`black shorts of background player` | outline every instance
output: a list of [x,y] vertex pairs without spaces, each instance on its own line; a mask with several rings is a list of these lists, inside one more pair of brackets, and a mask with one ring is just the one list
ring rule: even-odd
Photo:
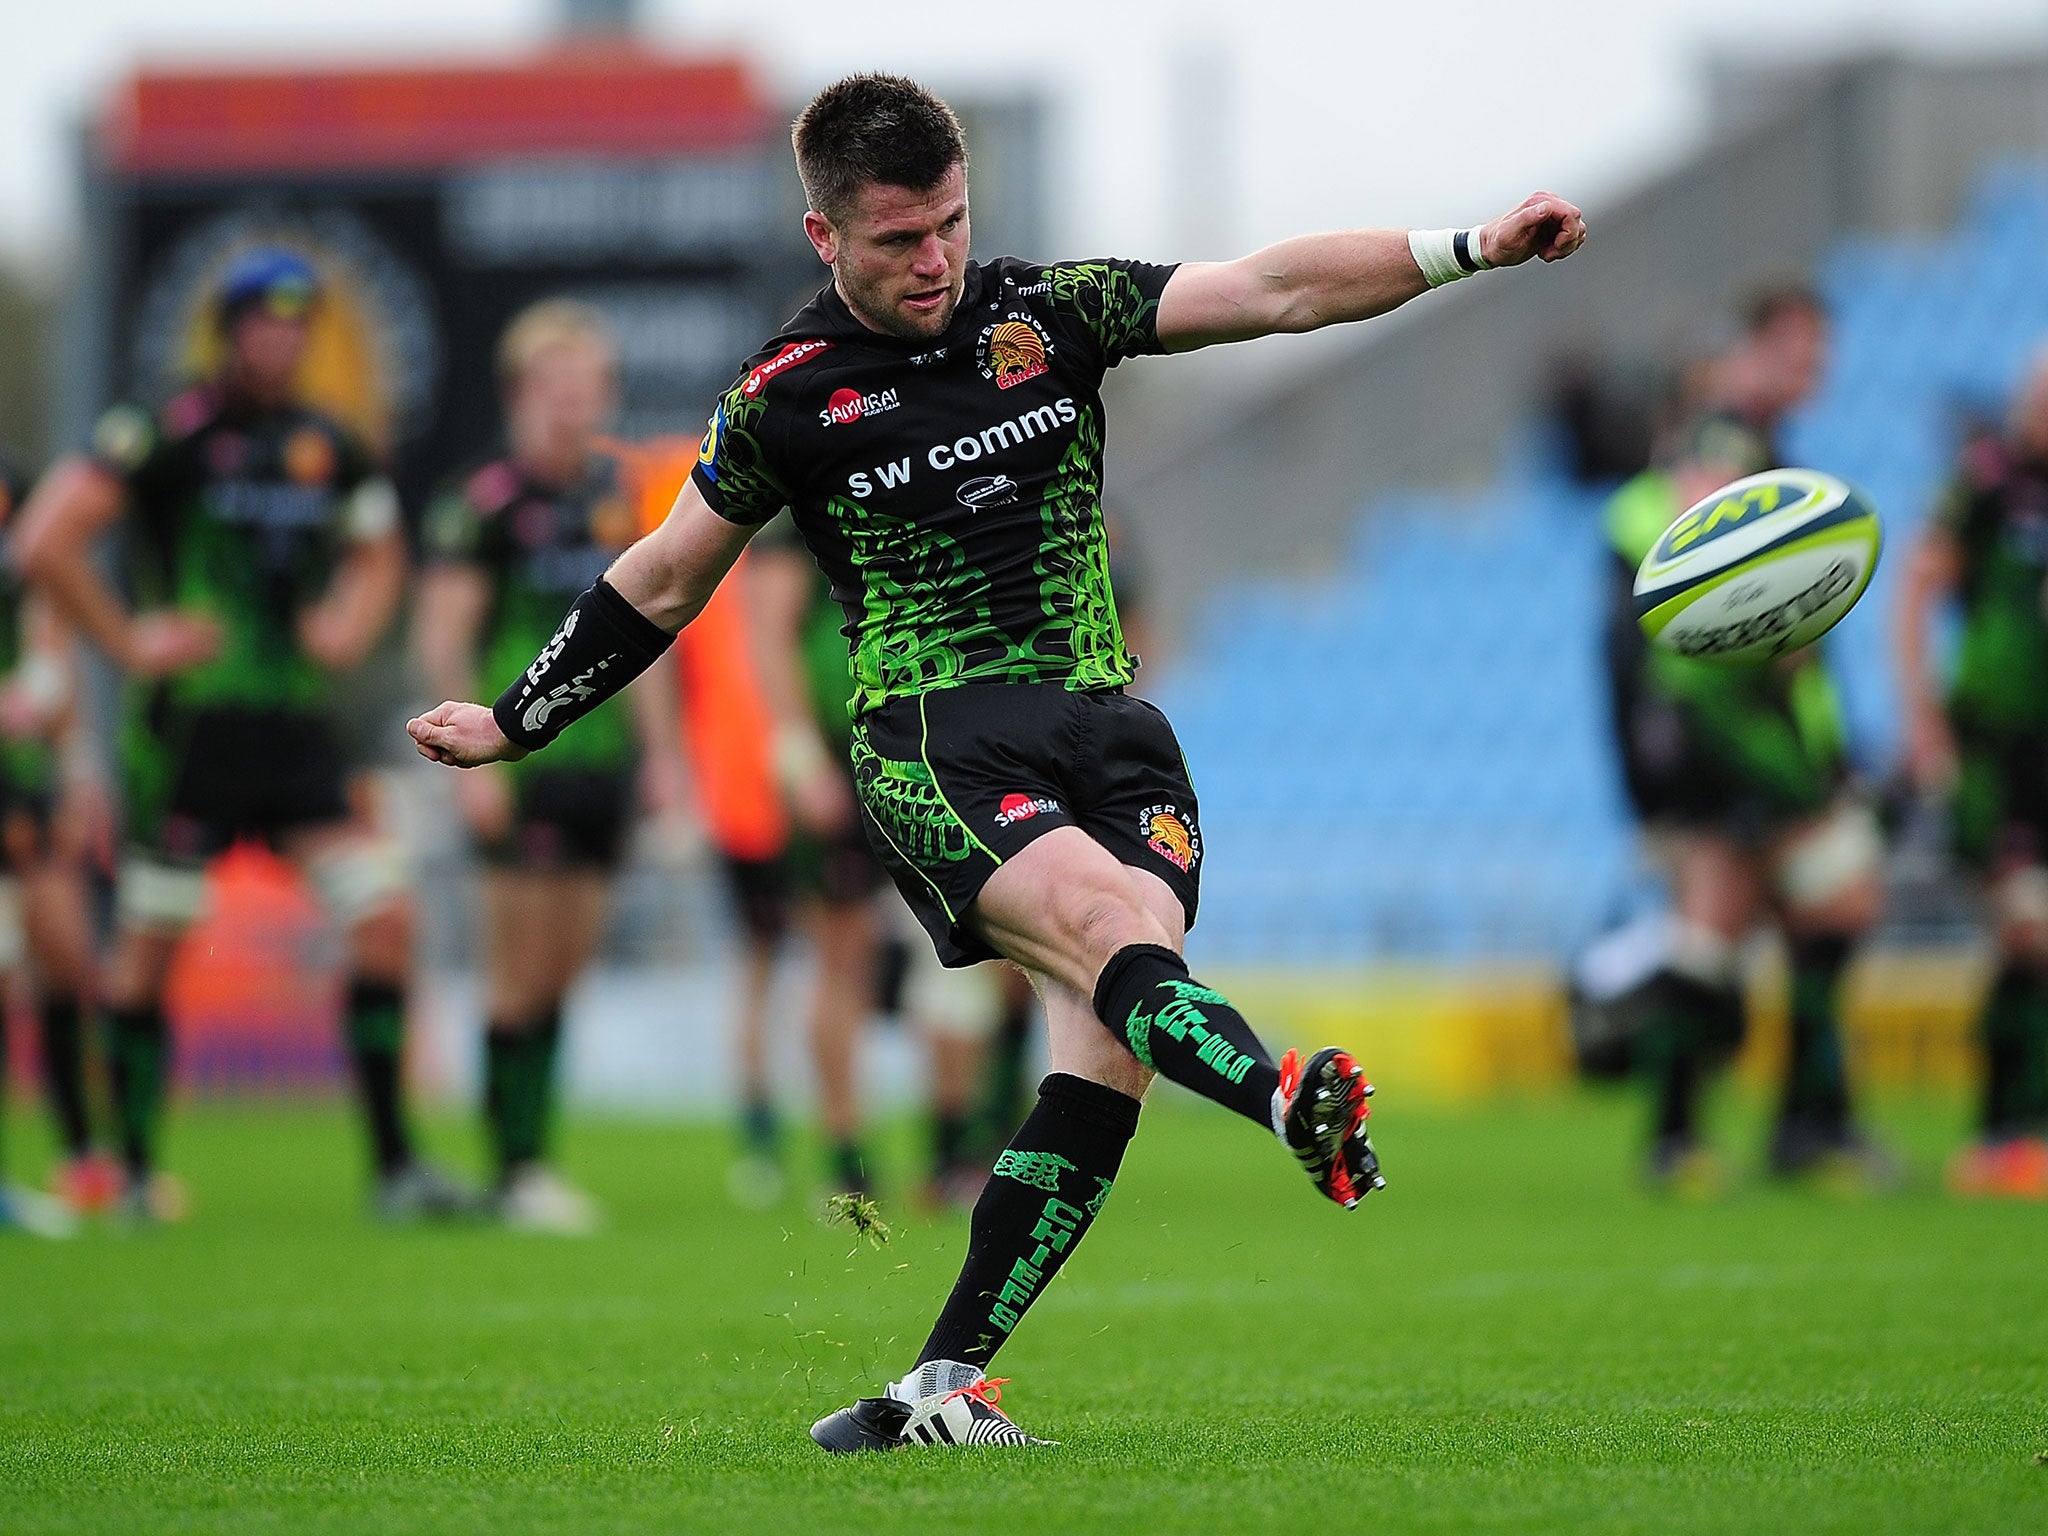
[[[1978,1014],[1984,1076],[1977,1136],[1949,1165],[1950,1186],[1963,1195],[2048,1199],[2048,613],[2048,544],[2042,515],[2048,507],[2048,353],[2038,359],[2016,400],[2004,435],[1970,443],[1910,559],[1896,618],[1895,648],[1901,694],[1907,705],[1907,770],[1921,792],[1947,800],[1956,853],[1986,894],[1997,967]],[[1930,664],[1928,638],[1939,610],[1958,608],[1961,624],[1945,701]]]
[[1134,673],[1117,624],[1101,530],[1102,380],[1123,359],[1369,317],[1483,266],[1568,258],[1585,237],[1578,209],[1544,193],[1475,231],[1350,231],[1287,242],[1240,261],[1169,267],[1128,261],[970,263],[965,146],[952,111],[909,80],[872,74],[837,82],[806,107],[795,132],[809,238],[834,281],[751,361],[715,411],[696,469],[667,519],[578,601],[561,639],[488,709],[452,700],[407,725],[422,755],[459,766],[539,749],[606,681],[649,665],[704,604],[756,529],[786,506],[843,607],[856,691],[853,766],[869,836],[944,960],[957,965],[1001,954],[1030,970],[1046,1006],[1053,1072],[975,1205],[963,1271],[914,1365],[884,1393],[819,1420],[812,1439],[830,1451],[1028,1440],[996,1407],[986,1367],[1103,1209],[1155,1072],[1225,1105],[1285,1145],[1320,1194],[1349,1208],[1383,1182],[1363,1128],[1368,1090],[1354,1058],[1337,1047],[1276,1062],[1229,1000],[1191,978],[1179,951],[1193,915],[1201,837],[1179,752],[1163,714],[1121,692]]
[[[595,1201],[556,1172],[549,1147],[565,995],[595,955],[610,889],[643,777],[657,806],[679,802],[682,791],[675,741],[672,679],[662,674],[577,724],[548,759],[479,769],[456,779],[459,806],[484,860],[487,995],[483,1069],[485,1118],[497,1161],[495,1211],[508,1226],[573,1234],[591,1231],[600,1217]],[[599,438],[616,403],[616,343],[601,315],[588,305],[559,299],[540,302],[513,319],[498,344],[508,452],[468,474],[429,508],[421,528],[426,569],[416,609],[416,648],[427,684],[437,692],[464,691],[545,645],[563,606],[595,578],[639,530],[630,464]]]
[[1855,945],[1875,922],[1881,903],[1881,846],[1873,816],[1851,790],[1840,710],[1825,661],[1817,649],[1752,668],[1716,665],[1652,649],[1636,624],[1631,594],[1635,569],[1661,532],[1685,507],[1730,480],[1779,464],[1776,425],[1817,385],[1826,361],[1827,323],[1817,298],[1801,287],[1773,287],[1750,301],[1740,339],[1705,370],[1706,398],[1659,465],[1622,486],[1607,509],[1614,592],[1607,634],[1617,744],[1627,787],[1653,856],[1668,877],[1674,911],[1668,956],[1641,993],[1638,1063],[1649,1080],[1654,1106],[1649,1172],[1654,1183],[1696,1194],[1719,1186],[1720,1170],[1697,1128],[1702,1089],[1744,1035],[1740,963],[1743,940],[1762,921],[1780,928],[1791,952],[1791,1049],[1769,1151],[1770,1168],[1780,1175],[1825,1173],[1831,1182],[1887,1183],[1896,1170],[1855,1123],[1840,1023],[1843,978]]
[[[101,418],[90,454],[67,459],[46,476],[24,512],[17,552],[28,577],[129,676],[119,745],[129,847],[118,878],[118,934],[100,985],[110,1024],[110,1075],[128,1181],[124,1207],[141,1221],[176,1214],[169,1186],[155,1175],[156,1135],[170,1067],[162,990],[174,948],[200,908],[204,864],[241,835],[265,839],[300,867],[347,942],[346,1036],[371,1142],[377,1211],[390,1220],[458,1213],[470,1204],[465,1191],[415,1155],[403,1110],[402,1042],[413,955],[404,855],[353,821],[327,711],[334,678],[355,668],[389,625],[402,593],[405,554],[396,495],[353,433],[298,399],[296,380],[320,286],[313,264],[292,249],[261,245],[232,260],[214,297],[222,370],[153,413],[120,405]],[[135,606],[104,578],[91,553],[100,533],[125,522],[125,579]]]

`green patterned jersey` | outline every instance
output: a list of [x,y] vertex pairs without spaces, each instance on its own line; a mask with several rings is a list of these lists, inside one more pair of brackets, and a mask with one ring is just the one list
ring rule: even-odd
[[1966,449],[1961,463],[1936,512],[1936,525],[1956,542],[1962,557],[1960,592],[1963,612],[1950,701],[1960,721],[1990,731],[2031,733],[2048,730],[2048,465],[2026,463],[1997,441],[1985,440]]
[[209,386],[185,391],[153,416],[133,406],[117,406],[103,416],[93,436],[93,453],[101,467],[122,481],[128,494],[125,558],[127,582],[138,608],[177,607],[211,616],[222,625],[223,644],[217,658],[165,680],[160,693],[171,705],[214,709],[315,711],[326,701],[331,679],[299,646],[298,615],[325,594],[342,558],[354,543],[388,536],[400,525],[396,495],[363,446],[338,423],[305,407],[242,410]]
[[[430,563],[468,565],[485,575],[491,595],[477,649],[478,676],[494,678],[518,674],[550,642],[566,608],[600,577],[640,530],[632,487],[623,461],[609,450],[591,452],[575,481],[565,485],[542,485],[507,458],[484,465],[430,505],[420,527],[424,558]],[[567,729],[549,750],[512,764],[513,775],[570,768],[627,772],[637,762],[638,742],[627,699],[614,697]]]
[[918,342],[881,335],[864,327],[829,286],[754,358],[714,412],[692,477],[715,512],[739,524],[763,525],[785,507],[830,584],[851,661],[854,714],[892,699],[970,682],[1058,682],[1075,691],[1123,686],[1135,673],[1116,615],[1100,501],[1104,436],[1101,379],[1125,357],[1158,352],[1157,303],[1174,268],[1119,261],[1034,265],[1007,258],[969,266],[958,312],[943,336]]

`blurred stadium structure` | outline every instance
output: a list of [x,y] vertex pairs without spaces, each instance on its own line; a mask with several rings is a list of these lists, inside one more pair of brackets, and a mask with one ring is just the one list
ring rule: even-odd
[[[1594,216],[1597,241],[1549,283],[1475,282],[1314,353],[1310,371],[1248,397],[1217,370],[1186,380],[1143,364],[1118,379],[1111,494],[1140,530],[1155,601],[1182,636],[1176,657],[1145,679],[1177,721],[1203,794],[1212,862],[1196,944],[1285,1038],[1335,1014],[1384,1047],[1377,1070],[1456,1091],[1561,1076],[1560,963],[1639,880],[1610,762],[1598,662],[1601,485],[1582,483],[1541,402],[1560,358],[1587,355],[1606,374],[1672,367],[1736,291],[1763,274],[1816,269],[1840,321],[1833,375],[1793,433],[1797,456],[1863,482],[1886,514],[1895,553],[1916,527],[1948,459],[1961,412],[1994,412],[2048,325],[2048,170],[2048,59],[1971,63],[1875,58],[1797,71],[1719,68],[1717,131],[1686,164]],[[814,281],[774,96],[737,60],[669,60],[606,44],[488,68],[145,73],[126,85],[84,144],[88,259],[64,331],[54,438],[75,442],[108,397],[163,389],[207,274],[241,230],[288,226],[325,255],[368,336],[332,351],[333,398],[395,448],[409,502],[488,441],[496,415],[487,348],[504,318],[541,292],[572,292],[609,310],[626,342],[627,436],[691,430],[732,365]],[[579,1005],[569,1080],[588,1096],[666,1102],[715,1099],[724,1019],[723,914],[708,865],[671,850],[641,862],[623,889],[609,960]],[[474,1001],[468,867],[438,778],[402,767],[403,664],[394,646],[364,691],[356,737],[394,770],[396,808],[422,857],[434,1056],[457,1088]],[[967,99],[979,253],[1042,250],[1044,110],[1029,98]],[[1968,995],[1953,960],[1908,953],[1863,990],[1854,1028],[1904,1075],[1956,1074]],[[1882,633],[1896,560],[1836,640],[1865,766],[1887,768],[1894,720]],[[218,994],[201,976],[185,983],[188,1014]],[[1938,922],[1901,936],[1914,945],[1954,940]]]

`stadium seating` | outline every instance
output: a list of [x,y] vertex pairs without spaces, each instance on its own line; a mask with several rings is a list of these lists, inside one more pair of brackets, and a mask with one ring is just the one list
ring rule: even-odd
[[[1446,959],[1562,953],[1626,899],[1638,874],[1610,754],[1599,636],[1603,610],[1602,494],[1573,484],[1535,433],[1491,488],[1479,493],[1416,493],[1364,507],[1348,559],[1323,582],[1249,582],[1216,594],[1155,694],[1177,722],[1202,795],[1207,853],[1200,954],[1227,961],[1356,961],[1396,955]],[[1836,319],[1834,363],[1821,393],[1790,427],[1790,459],[1846,475],[1871,493],[1887,519],[1889,553],[1868,596],[1831,639],[1860,760],[1875,773],[1889,763],[1897,730],[1885,629],[1902,555],[1939,488],[1963,422],[1996,417],[2048,330],[2048,290],[2038,253],[2048,246],[2048,169],[2009,163],[1987,171],[1959,228],[1936,239],[1848,242],[1832,252],[1818,276]]]

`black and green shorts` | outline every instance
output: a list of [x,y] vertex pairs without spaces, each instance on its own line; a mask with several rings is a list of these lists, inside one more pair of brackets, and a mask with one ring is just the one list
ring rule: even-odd
[[1987,874],[2000,874],[2015,868],[2048,864],[2048,736],[2024,733],[1990,733],[1957,723],[1960,771],[1951,805],[1951,829],[1957,855],[1965,863]]
[[1174,891],[1192,928],[1197,911],[1202,849],[1197,802],[1178,742],[1162,711],[1119,690],[1073,692],[1056,683],[962,685],[890,701],[859,718],[850,749],[867,832],[888,874],[931,937],[943,965],[959,968],[996,955],[965,922],[969,908],[994,871],[1034,840],[1057,827],[1078,826],[1125,864],[1157,874]]
[[622,861],[635,803],[636,782],[633,770],[541,766],[515,774],[513,818],[507,832],[480,849],[484,862],[493,868],[552,874],[579,872],[613,873]]

